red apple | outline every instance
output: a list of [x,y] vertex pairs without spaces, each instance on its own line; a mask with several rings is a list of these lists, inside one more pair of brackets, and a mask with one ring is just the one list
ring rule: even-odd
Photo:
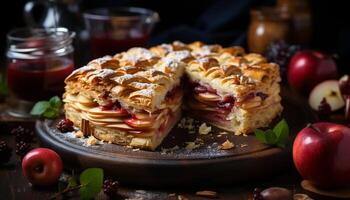
[[303,178],[310,181],[314,184],[320,186],[327,187],[342,186],[350,183],[350,128],[343,125],[325,122],[321,122],[309,125],[298,133],[293,145],[293,157],[294,163],[298,171]]
[[22,161],[22,170],[24,175],[28,180],[31,184],[38,186],[49,186],[55,184],[58,180],[62,172],[63,165],[60,156],[54,151],[50,149],[46,148],[35,148],[26,154]]
[[288,81],[291,87],[295,88],[298,91],[304,94],[308,94],[313,88],[315,86],[319,83],[325,80],[332,79],[337,79],[337,67],[335,61],[329,56],[317,51],[305,50],[306,51],[301,51],[295,54],[292,58],[289,64],[288,71]]

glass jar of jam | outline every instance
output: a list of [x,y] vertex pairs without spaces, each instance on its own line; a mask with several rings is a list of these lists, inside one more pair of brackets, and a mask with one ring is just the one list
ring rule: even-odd
[[276,40],[282,40],[289,41],[290,35],[289,36],[290,30],[290,20],[289,15],[279,9],[271,7],[263,7],[263,8],[251,10],[250,14],[251,16],[251,21],[248,30],[248,46],[250,51],[256,53],[264,53],[266,47],[270,43]]
[[75,34],[63,28],[33,29],[21,28],[9,32],[7,36],[8,43],[7,56],[7,81],[9,89],[9,94],[8,103],[10,106],[9,114],[22,117],[28,116],[29,112],[35,101],[46,100],[53,96],[57,95],[61,96],[64,91],[64,80],[74,69],[73,50],[72,41]]

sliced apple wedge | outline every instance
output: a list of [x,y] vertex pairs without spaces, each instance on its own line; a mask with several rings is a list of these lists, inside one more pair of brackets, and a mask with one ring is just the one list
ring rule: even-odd
[[97,115],[112,116],[118,117],[130,115],[129,114],[125,109],[108,110],[102,110],[98,107],[96,107],[94,108],[88,109],[88,111],[89,113]]
[[221,101],[222,98],[219,95],[211,93],[205,92],[207,93],[201,93],[195,94],[196,99],[205,101],[213,101],[218,102],[216,101]]
[[332,112],[341,108],[345,105],[343,98],[340,92],[338,80],[328,80],[323,82],[322,82],[315,86],[315,87],[311,92],[309,98],[309,104],[314,110],[318,111],[320,105],[322,100],[325,99],[328,104],[330,105],[331,109]]
[[152,127],[155,123],[155,121],[151,120],[140,120],[135,118],[132,118],[124,120],[125,123],[130,126],[136,128],[148,128]]

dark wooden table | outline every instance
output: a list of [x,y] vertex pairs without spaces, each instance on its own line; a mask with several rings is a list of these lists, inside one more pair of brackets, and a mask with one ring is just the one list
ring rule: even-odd
[[[287,188],[296,193],[308,193],[300,187],[301,178],[295,170],[291,161],[290,168],[283,169],[282,173],[276,176],[266,178],[262,180],[255,180],[247,182],[238,183],[234,185],[219,186],[202,188],[203,187],[183,187],[179,186],[175,188],[151,188],[128,185],[121,185],[119,193],[127,199],[148,200],[158,199],[177,200],[185,199],[192,200],[204,200],[209,198],[196,196],[196,191],[211,190],[218,193],[218,199],[237,200],[246,200],[250,198],[254,189],[254,188],[283,187]],[[10,162],[5,165],[0,166],[0,199],[24,199],[28,200],[33,199],[47,199],[53,195],[58,191],[58,185],[47,188],[36,188],[31,186],[22,174],[21,165],[21,161],[14,151],[15,147],[15,142],[13,137],[9,133],[11,129],[19,124],[30,127],[34,126],[33,120],[23,121],[18,122],[15,118],[11,118],[6,115],[4,111],[7,107],[3,104],[0,104],[0,139],[8,141],[9,145],[13,148],[12,155]],[[95,199],[108,199],[102,192]],[[330,199],[328,198],[316,197],[309,194],[311,196],[315,199]],[[40,146],[39,142],[34,142],[32,147]],[[69,199],[79,199],[78,195],[74,195]],[[66,170],[64,174],[70,176],[70,170]]]

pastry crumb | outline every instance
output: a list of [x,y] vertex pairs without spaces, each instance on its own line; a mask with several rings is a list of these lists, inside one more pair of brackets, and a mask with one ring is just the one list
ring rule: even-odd
[[140,149],[138,148],[134,149],[131,150],[135,152],[137,151],[140,151]]
[[80,131],[75,132],[75,134],[74,134],[76,138],[80,138],[84,137],[84,136],[83,132],[79,130]]
[[220,132],[219,135],[224,135],[228,134],[228,132],[224,131],[222,132]]
[[199,196],[211,198],[216,198],[217,196],[217,192],[213,191],[199,191],[195,193],[197,194],[195,195]]
[[247,147],[249,145],[247,144],[240,144],[241,149],[243,147]]
[[172,197],[176,196],[176,193],[172,193],[168,194],[168,197]]
[[89,137],[86,142],[86,145],[89,146],[96,145],[98,141],[94,136],[89,136]]
[[178,200],[188,200],[190,199],[182,195],[178,195]]
[[197,144],[194,142],[186,142],[187,144],[185,148],[188,150],[190,150],[190,151],[199,147],[200,145],[201,144]]
[[235,146],[233,143],[228,140],[225,141],[225,142],[221,144],[222,145],[218,147],[220,148],[218,149],[227,150],[234,148]]
[[199,134],[205,135],[209,133],[211,130],[211,126],[207,126],[206,123],[202,123],[199,128],[198,133],[199,131]]

